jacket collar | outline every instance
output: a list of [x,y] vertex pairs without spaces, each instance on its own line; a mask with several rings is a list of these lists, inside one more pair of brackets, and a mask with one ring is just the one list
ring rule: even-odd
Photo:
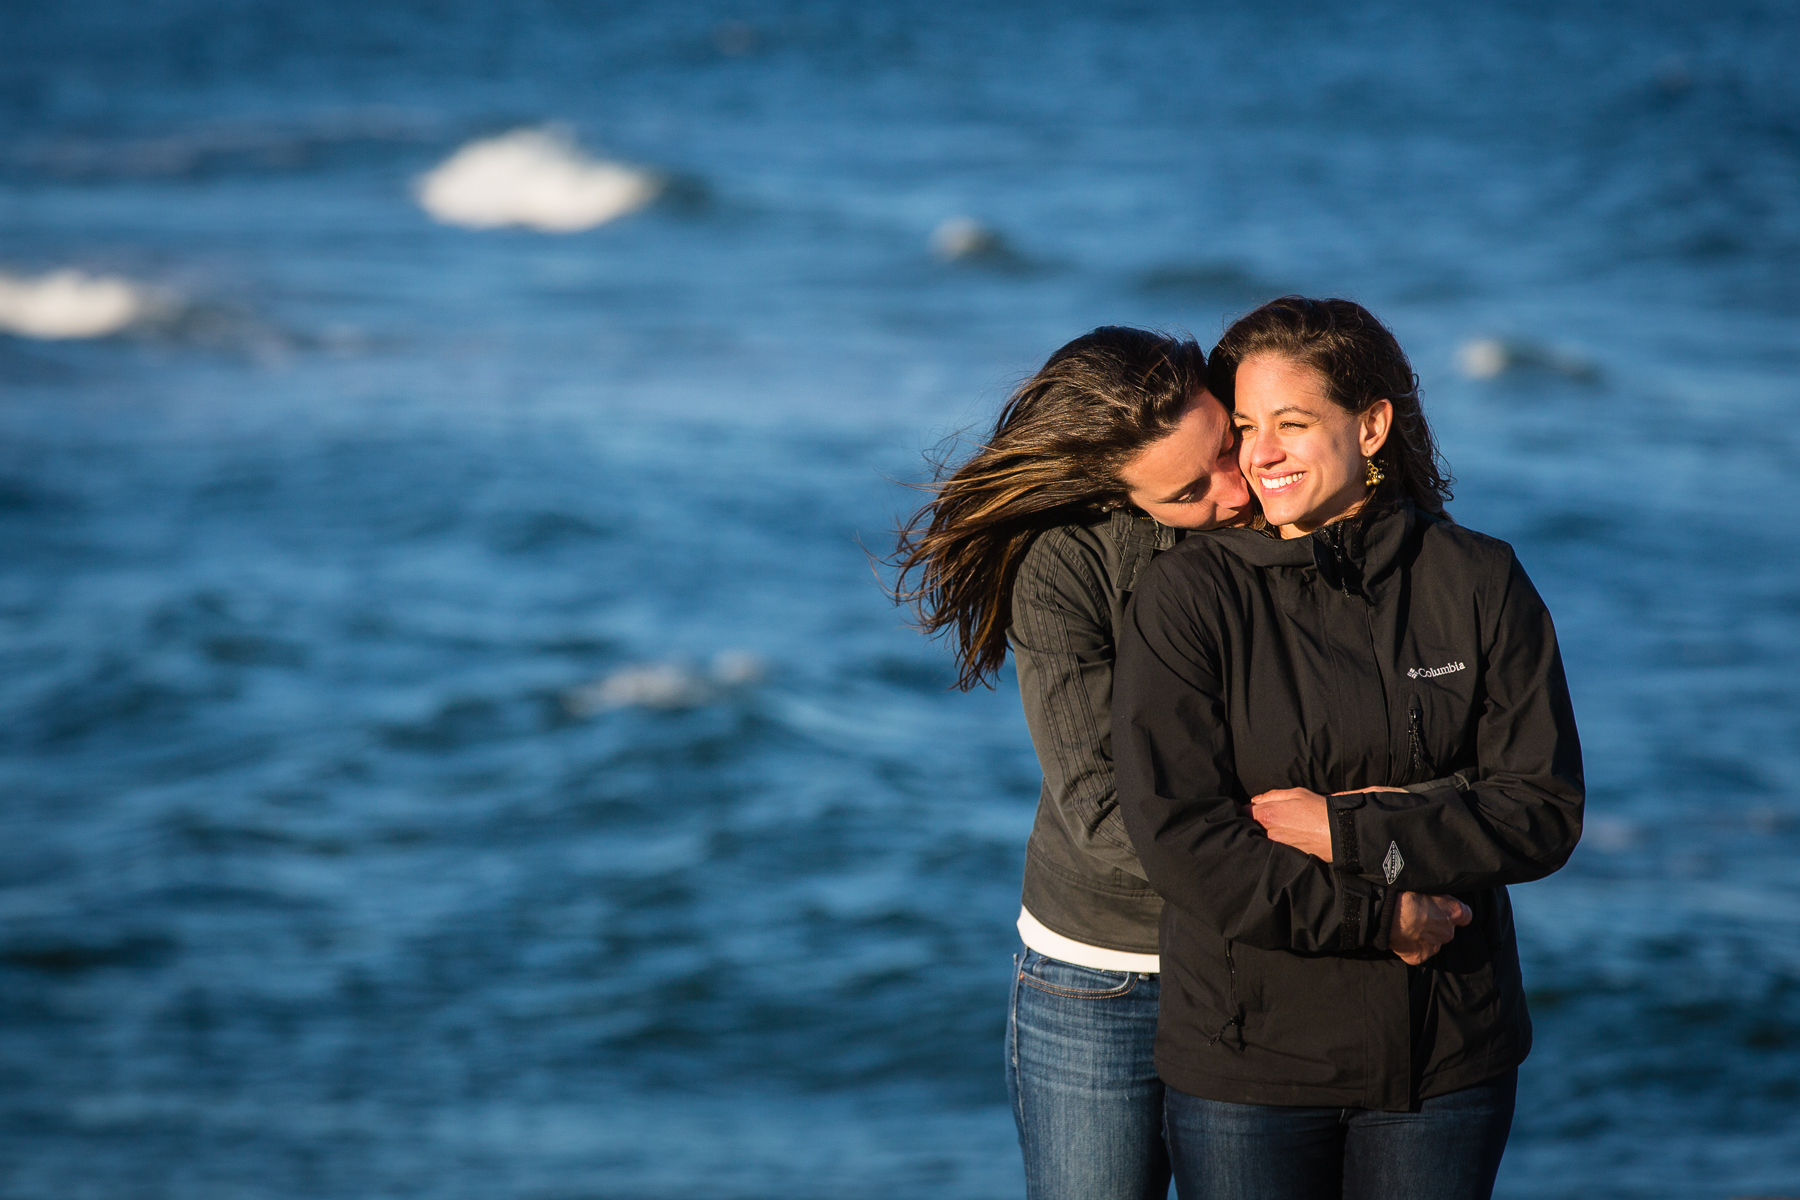
[[1421,520],[1411,501],[1404,499],[1375,511],[1327,525],[1302,538],[1282,539],[1274,531],[1239,528],[1219,530],[1214,534],[1228,550],[1252,567],[1313,567],[1327,585],[1346,594],[1363,591],[1365,586],[1383,579],[1396,565]]
[[1122,592],[1132,591],[1141,572],[1155,554],[1171,548],[1181,540],[1188,531],[1171,528],[1133,509],[1112,510],[1109,522],[1110,533],[1120,552],[1120,566],[1115,578],[1115,590]]

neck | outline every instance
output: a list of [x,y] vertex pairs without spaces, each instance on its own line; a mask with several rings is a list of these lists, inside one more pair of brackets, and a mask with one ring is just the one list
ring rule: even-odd
[[1290,524],[1279,526],[1280,536],[1284,539],[1290,539],[1306,536],[1325,526],[1356,516],[1366,507],[1370,496],[1367,492],[1337,514],[1324,519],[1310,518]]

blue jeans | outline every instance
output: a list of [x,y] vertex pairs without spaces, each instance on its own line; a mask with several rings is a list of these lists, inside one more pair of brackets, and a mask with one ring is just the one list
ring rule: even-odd
[[1168,1088],[1166,1099],[1167,1128],[1178,1196],[1183,1200],[1488,1200],[1512,1121],[1517,1079],[1515,1070],[1483,1084],[1422,1102],[1418,1112],[1402,1113],[1360,1109],[1265,1106],[1210,1101]]
[[1094,970],[1063,963],[1027,949],[1018,958],[1012,991],[1007,1040],[1007,1078],[1024,1159],[1028,1200],[1167,1200],[1170,1171],[1163,1135],[1164,1090],[1152,1061],[1159,988],[1158,976]]

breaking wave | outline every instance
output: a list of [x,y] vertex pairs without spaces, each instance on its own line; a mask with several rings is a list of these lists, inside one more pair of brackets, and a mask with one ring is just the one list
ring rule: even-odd
[[1601,372],[1593,362],[1571,352],[1520,340],[1492,338],[1476,338],[1462,343],[1457,352],[1457,366],[1466,377],[1479,380],[1492,379],[1516,371],[1536,371],[1559,375],[1580,382],[1590,383],[1599,381]]
[[115,334],[150,317],[163,314],[172,306],[169,298],[153,290],[117,277],[90,275],[75,269],[64,269],[33,277],[0,274],[0,332],[38,339],[54,340],[96,338]]
[[571,690],[562,697],[565,708],[573,715],[584,716],[611,709],[631,707],[670,710],[694,708],[719,701],[733,690],[761,682],[766,670],[760,658],[743,652],[725,652],[717,655],[704,673],[678,663],[650,663],[621,668],[595,682]]
[[416,197],[427,213],[442,223],[471,228],[521,226],[544,232],[569,233],[592,228],[648,206],[663,191],[664,181],[658,174],[639,168],[590,157],[566,135],[555,130],[523,129],[467,144],[419,180]]
[[946,262],[988,257],[1006,253],[1006,242],[998,231],[966,216],[948,218],[938,225],[931,235],[930,246],[935,256]]

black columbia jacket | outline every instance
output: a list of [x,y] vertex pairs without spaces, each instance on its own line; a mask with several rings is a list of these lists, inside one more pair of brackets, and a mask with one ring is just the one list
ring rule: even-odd
[[[1245,528],[1189,539],[1150,564],[1123,622],[1114,692],[1114,749],[1121,811],[1150,880],[1168,902],[1162,918],[1163,987],[1155,1061],[1163,1080],[1182,1091],[1225,1102],[1397,1109],[1496,1077],[1525,1058],[1531,1038],[1506,885],[1541,878],[1563,865],[1579,838],[1584,791],[1578,739],[1551,618],[1508,544],[1402,506],[1285,541]],[[1333,864],[1272,841],[1236,807],[1263,790],[1302,786],[1326,795],[1369,785],[1407,786],[1456,773],[1466,779],[1424,791],[1332,797]],[[1474,909],[1474,921],[1422,967],[1409,968],[1385,948],[1390,911],[1403,890],[1455,894]]]

